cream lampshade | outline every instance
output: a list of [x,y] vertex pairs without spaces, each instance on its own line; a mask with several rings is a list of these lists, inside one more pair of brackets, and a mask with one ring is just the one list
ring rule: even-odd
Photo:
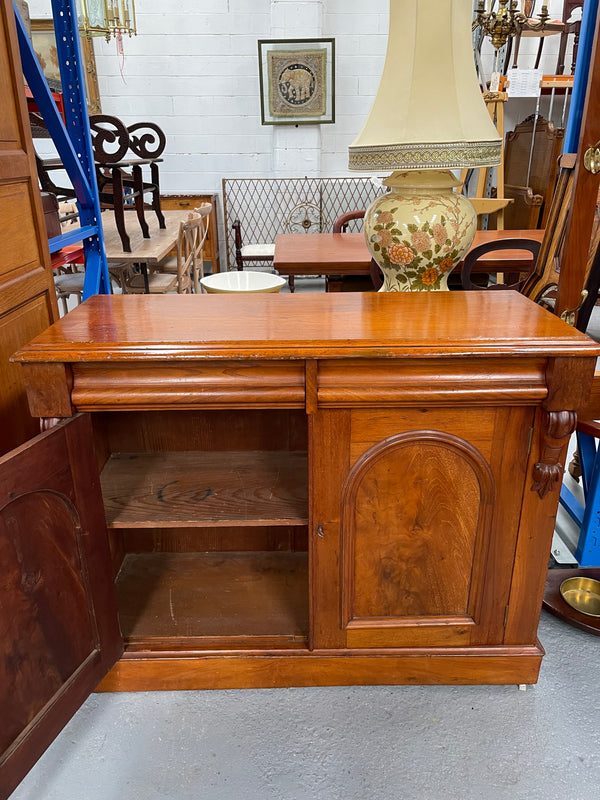
[[376,200],[366,212],[364,226],[368,247],[384,274],[383,291],[434,290],[447,288],[447,275],[470,247],[476,228],[476,213],[468,199],[452,191],[458,183],[450,169],[500,165],[502,143],[488,113],[479,86],[474,65],[471,31],[473,13],[472,0],[390,0],[390,24],[387,52],[382,77],[374,103],[363,129],[349,148],[349,169],[365,171],[396,170],[384,183],[392,190]]

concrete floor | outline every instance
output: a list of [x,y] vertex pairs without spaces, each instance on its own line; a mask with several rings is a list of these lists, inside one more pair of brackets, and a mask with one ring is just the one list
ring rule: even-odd
[[543,612],[538,633],[546,651],[538,684],[521,691],[516,687],[367,687],[107,694],[92,695],[10,798],[14,800],[296,800],[592,800],[600,796],[600,687],[598,677],[600,639],[575,629]]
[[600,796],[600,689],[598,682],[599,640],[543,613],[539,636],[547,651],[538,684],[521,691],[516,687],[371,687],[103,694],[92,695],[12,796],[11,800],[200,800],[413,800],[591,800]]

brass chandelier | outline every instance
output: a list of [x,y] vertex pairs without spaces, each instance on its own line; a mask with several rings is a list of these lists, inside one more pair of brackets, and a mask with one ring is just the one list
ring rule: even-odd
[[130,36],[137,33],[134,0],[76,0],[78,26],[82,34],[88,37],[104,36],[108,42],[113,35],[116,39],[126,33]]
[[485,0],[479,0],[476,12],[476,17],[472,28],[481,27],[484,34],[490,38],[493,47],[497,51],[504,46],[509,38],[521,34],[524,29],[531,31],[542,31],[549,18],[548,7],[544,4],[537,21],[528,18],[525,14],[518,10],[518,0],[499,0],[499,8],[497,12],[485,9]]

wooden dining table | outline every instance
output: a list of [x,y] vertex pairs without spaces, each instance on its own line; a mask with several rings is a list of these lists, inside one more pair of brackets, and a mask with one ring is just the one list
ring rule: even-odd
[[[163,211],[166,225],[164,229],[160,228],[157,217],[149,214],[147,220],[149,232],[149,238],[144,238],[141,230],[137,224],[130,226],[130,232],[131,252],[124,251],[122,245],[113,214],[105,212],[101,215],[107,261],[133,264],[138,263],[144,263],[149,266],[154,266],[164,259],[177,243],[180,222],[186,220],[190,211],[179,210]],[[125,214],[132,214],[130,210]]]
[[[341,276],[364,275],[369,273],[371,258],[363,233],[331,233],[301,234],[277,234],[275,241],[274,268],[283,276],[328,275],[328,291],[335,291],[341,289]],[[485,255],[474,266],[473,273],[516,273],[531,269],[531,253],[525,250],[511,249]],[[479,244],[501,241],[507,238],[521,238],[534,239],[541,242],[544,234],[543,230],[490,230],[476,232],[471,249]],[[290,281],[290,290],[293,291],[293,281]],[[460,263],[455,269],[460,269]]]
[[[190,212],[189,210],[167,210],[163,211],[166,227],[160,229],[158,220],[154,214],[148,216],[147,220],[150,238],[144,238],[141,230],[137,224],[130,226],[130,236],[131,252],[124,251],[119,233],[115,221],[114,214],[105,212],[101,216],[105,248],[108,265],[120,263],[125,264],[138,265],[143,275],[147,292],[148,288],[147,278],[148,269],[156,266],[167,257],[177,244],[180,222],[186,220]],[[132,214],[130,210],[125,214]]]

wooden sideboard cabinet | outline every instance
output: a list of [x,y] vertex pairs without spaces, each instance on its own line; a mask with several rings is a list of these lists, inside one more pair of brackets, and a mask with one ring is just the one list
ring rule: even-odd
[[0,703],[16,722],[2,744],[8,746],[21,721],[39,737],[54,694],[63,692],[72,710],[105,674],[99,690],[137,690],[363,684],[412,684],[535,683],[543,653],[536,635],[567,443],[591,385],[599,345],[513,291],[422,294],[355,293],[288,295],[93,296],[20,351],[32,414],[45,418],[66,418],[0,464],[3,563],[9,586],[8,627],[16,653],[8,685],[0,687]]
[[211,261],[213,273],[221,271],[219,248],[218,222],[219,218],[219,195],[215,193],[208,194],[178,195],[161,195],[161,207],[165,210],[185,210],[189,208],[190,211],[206,202],[212,203],[213,208],[209,220],[209,226],[203,249],[204,261]]

